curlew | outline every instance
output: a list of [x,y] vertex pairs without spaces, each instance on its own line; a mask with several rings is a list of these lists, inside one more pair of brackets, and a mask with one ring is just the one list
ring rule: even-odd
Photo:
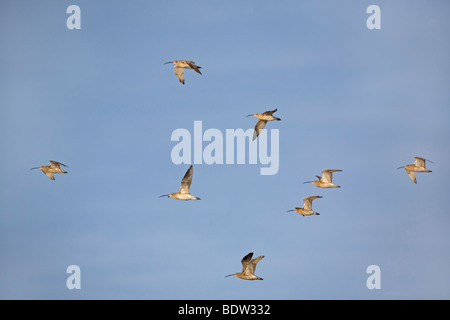
[[48,161],[50,161],[50,165],[37,167],[32,168],[29,170],[37,169],[41,169],[43,173],[47,175],[50,179],[55,180],[53,173],[68,173],[59,167],[62,166],[69,167],[59,162],[51,160]]
[[253,253],[254,252],[249,252],[241,261],[243,268],[242,272],[231,274],[224,277],[235,276],[241,279],[250,280],[264,280],[254,274],[256,267],[257,263],[265,256],[260,256],[256,258],[252,259]]
[[316,176],[318,180],[303,182],[306,183],[311,183],[321,188],[340,188],[340,186],[335,185],[332,181],[332,176],[333,172],[340,172],[343,170],[337,169],[324,169],[326,170],[322,170],[322,177]]
[[427,159],[419,157],[415,157],[415,162],[412,164],[405,165],[398,168],[396,169],[404,168],[409,176],[412,180],[413,182],[417,184],[417,181],[415,176],[415,172],[433,172],[430,170],[426,169],[426,161],[433,163],[435,163]]
[[168,64],[173,63],[174,65],[174,70],[176,75],[179,80],[183,85],[185,84],[184,73],[184,69],[186,68],[195,70],[197,73],[202,74],[199,69],[202,67],[195,65],[195,62],[188,60],[174,60],[176,61],[171,61],[164,64]]
[[266,111],[262,113],[259,113],[247,115],[247,117],[250,116],[254,116],[259,119],[254,128],[253,140],[255,140],[259,135],[262,129],[264,129],[265,125],[266,125],[267,121],[271,121],[275,120],[280,121],[281,119],[274,116],[272,114],[278,110],[276,109],[271,111]]
[[181,182],[181,186],[178,192],[165,195],[161,195],[160,197],[165,197],[165,196],[181,200],[200,200],[200,198],[191,195],[189,191],[190,186],[192,181],[193,173],[193,166],[191,165],[189,169],[188,169]]
[[294,211],[302,215],[303,216],[315,215],[319,215],[319,213],[312,210],[312,201],[315,199],[322,198],[322,196],[310,196],[305,198],[304,199],[304,204],[302,208],[300,208],[296,207],[296,208],[292,210],[288,210],[287,212]]

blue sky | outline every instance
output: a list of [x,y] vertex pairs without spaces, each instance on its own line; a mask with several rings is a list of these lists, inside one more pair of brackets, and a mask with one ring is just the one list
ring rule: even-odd
[[[450,4],[444,1],[187,1],[1,1],[0,6],[0,191],[0,299],[448,299],[450,295],[450,221],[448,191],[450,150],[449,109],[450,44],[448,39]],[[188,164],[175,165],[171,160],[172,132],[181,127],[193,133],[194,121],[202,121],[203,129],[251,129],[257,120],[245,115],[276,109],[280,122],[269,122],[266,128],[280,130],[279,172],[275,175],[259,175],[261,164],[195,165],[191,192],[203,200],[184,202],[157,196],[177,191]],[[247,281],[223,276],[241,271],[240,259],[249,252],[265,256],[255,271],[264,281]],[[202,76],[187,69],[185,86],[179,83],[168,61],[190,59],[202,67]],[[434,172],[417,174],[417,185],[398,167],[412,162],[417,155],[434,161],[426,165]],[[306,182],[326,168],[343,169],[332,177],[341,189],[320,189]],[[51,158],[69,166],[67,175],[58,174],[54,182],[33,167],[47,164]],[[312,204],[320,216],[305,217],[285,211],[301,205],[304,196],[323,195]],[[81,268],[81,291],[66,288],[66,267],[75,264]],[[381,30],[368,30],[366,7],[374,4],[381,8]],[[381,271],[381,290],[368,290],[366,267],[377,264]],[[81,7],[81,30],[69,30],[66,25],[68,5]]]

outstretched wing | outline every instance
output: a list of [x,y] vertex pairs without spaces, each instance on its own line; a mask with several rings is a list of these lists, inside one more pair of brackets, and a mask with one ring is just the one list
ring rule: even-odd
[[318,198],[322,198],[322,196],[310,196],[305,198],[304,197],[304,202],[303,209],[308,210],[312,210],[312,202],[313,200]]
[[67,166],[66,165],[56,161],[50,160],[49,160],[52,165],[59,167],[61,165],[65,167],[69,167]]
[[418,167],[426,168],[426,161],[430,161],[424,158],[419,157],[415,157],[415,160],[414,164],[417,168]]
[[184,61],[194,70],[198,73],[201,74],[200,70],[198,70],[202,67],[200,67],[196,65],[195,66],[195,62],[188,60]]
[[415,175],[414,171],[411,171],[407,169],[405,169],[410,178],[414,181],[413,182],[417,184],[416,176]]
[[277,109],[270,111],[266,111],[262,114],[271,115],[275,112],[278,110]]
[[245,255],[241,261],[241,263],[243,267],[243,270],[244,272],[247,265],[251,260],[253,255],[253,252],[248,253],[246,256]]
[[52,172],[44,172],[50,179],[55,180],[55,179]]
[[251,140],[255,140],[259,135],[261,130],[264,129],[265,126],[267,122],[266,120],[259,120],[256,124],[254,128],[253,139]]
[[191,165],[189,169],[187,171],[181,182],[181,186],[179,192],[185,194],[189,194],[189,189],[192,181],[193,173],[193,166]]
[[243,271],[245,275],[254,275],[257,263],[265,256],[260,256],[256,258],[251,260],[251,261],[246,264]]
[[338,172],[343,170],[335,169],[326,169],[322,171],[322,177],[321,179],[322,181],[332,183],[332,173],[334,172]]
[[184,68],[180,67],[175,65],[174,68],[175,73],[177,77],[182,84],[185,84],[184,72]]

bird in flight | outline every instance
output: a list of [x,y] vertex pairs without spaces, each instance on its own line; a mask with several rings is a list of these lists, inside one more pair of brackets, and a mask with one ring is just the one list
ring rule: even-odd
[[192,164],[185,174],[181,182],[181,184],[180,188],[178,192],[165,195],[161,195],[160,197],[170,197],[175,199],[184,200],[202,200],[199,198],[191,195],[189,191],[190,186],[192,181],[193,173],[193,167]]
[[413,182],[417,184],[416,175],[415,177],[415,172],[431,172],[433,171],[427,169],[426,166],[426,161],[433,163],[435,163],[427,159],[419,157],[415,157],[415,162],[412,164],[405,165],[398,168],[396,169],[404,168],[409,176],[412,180]]
[[253,253],[252,251],[245,256],[244,257],[241,261],[243,268],[242,272],[231,274],[224,277],[235,276],[241,279],[250,280],[264,280],[254,274],[256,267],[257,263],[265,256],[260,256],[256,258],[252,259]]
[[183,85],[185,84],[184,71],[185,68],[192,69],[196,71],[197,73],[202,74],[199,69],[202,67],[196,65],[195,62],[188,60],[176,60],[174,61],[167,62],[164,64],[168,64],[173,63],[174,65],[174,70],[176,75],[179,80]]
[[340,188],[340,186],[335,185],[332,181],[332,176],[333,172],[339,172],[343,170],[337,169],[324,169],[326,170],[322,170],[322,177],[316,176],[318,180],[303,182],[306,183],[311,183],[321,188]]
[[267,121],[271,121],[275,120],[280,121],[281,119],[274,116],[272,114],[278,110],[276,109],[271,111],[266,111],[262,113],[258,113],[247,115],[247,117],[252,116],[254,116],[259,119],[254,128],[253,140],[255,140],[259,135],[262,129],[264,129],[265,125],[266,125]]
[[61,166],[61,165],[65,167],[69,167],[57,161],[50,160],[50,165],[37,167],[32,168],[29,170],[37,169],[41,169],[43,173],[47,175],[50,179],[55,180],[53,173],[68,173],[59,167]]
[[319,198],[322,198],[322,196],[311,196],[304,198],[304,204],[302,208],[300,208],[296,207],[296,208],[292,210],[288,210],[287,212],[295,211],[303,216],[315,215],[319,215],[319,213],[312,210],[312,201]]

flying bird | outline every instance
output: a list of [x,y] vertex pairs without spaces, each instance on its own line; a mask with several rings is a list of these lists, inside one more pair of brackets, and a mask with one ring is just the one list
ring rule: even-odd
[[196,71],[197,73],[202,74],[199,69],[202,67],[195,65],[195,62],[188,60],[176,60],[174,61],[167,62],[164,64],[168,64],[173,63],[174,65],[174,70],[176,75],[179,80],[183,85],[185,84],[184,71],[185,68],[192,69]]
[[245,256],[244,257],[241,261],[243,268],[242,272],[231,274],[224,277],[235,276],[241,279],[250,280],[264,280],[254,274],[256,267],[257,263],[265,256],[260,256],[256,258],[252,259],[253,253],[252,251]]
[[160,197],[170,197],[175,199],[184,200],[202,200],[199,198],[191,195],[189,191],[190,186],[192,181],[193,173],[193,166],[191,165],[189,169],[188,169],[181,182],[181,186],[178,192],[165,195],[161,195]]
[[259,119],[254,128],[253,140],[255,140],[259,135],[262,129],[264,129],[265,125],[266,125],[267,121],[271,121],[275,120],[280,121],[281,119],[274,116],[272,114],[278,110],[276,109],[271,111],[266,111],[262,113],[259,113],[247,115],[247,117],[252,116],[254,116]]
[[67,172],[60,168],[61,165],[65,167],[69,167],[59,162],[51,160],[48,161],[50,161],[50,165],[37,167],[32,168],[29,170],[37,169],[41,169],[43,173],[47,175],[50,179],[55,180],[53,173],[67,173]]
[[311,196],[304,198],[304,204],[302,208],[300,208],[296,207],[296,208],[292,210],[288,210],[287,212],[295,211],[303,216],[315,215],[319,215],[319,213],[312,210],[312,201],[319,198],[322,198],[322,196]]
[[433,172],[430,170],[426,169],[426,161],[433,163],[435,163],[427,159],[419,157],[415,157],[415,162],[412,164],[405,165],[398,168],[396,169],[404,168],[409,176],[411,178],[413,182],[417,184],[416,175],[415,177],[415,172]]
[[319,179],[317,180],[303,182],[306,183],[311,183],[321,188],[340,188],[340,186],[336,185],[332,182],[332,176],[333,172],[339,172],[343,170],[337,169],[324,169],[326,170],[322,170],[322,177],[318,176],[315,176]]

